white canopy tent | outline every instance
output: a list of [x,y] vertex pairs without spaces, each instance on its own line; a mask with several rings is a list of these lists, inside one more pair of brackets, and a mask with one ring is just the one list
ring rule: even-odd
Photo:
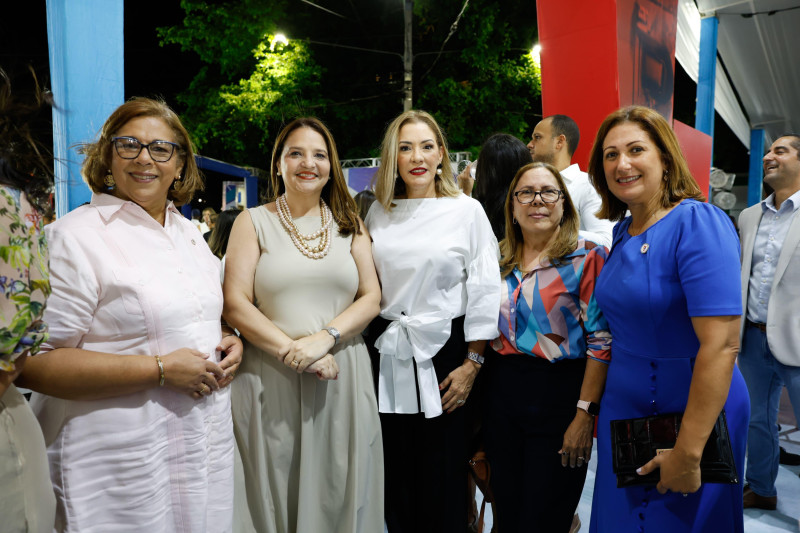
[[[700,34],[700,21],[702,16],[718,16],[718,53],[715,95],[715,109],[739,139],[749,148],[751,128],[764,128],[767,145],[785,132],[800,132],[800,75],[796,55],[800,47],[800,0],[680,0],[676,49],[676,58],[693,80],[697,82]],[[736,91],[741,101],[740,105],[732,86]]]

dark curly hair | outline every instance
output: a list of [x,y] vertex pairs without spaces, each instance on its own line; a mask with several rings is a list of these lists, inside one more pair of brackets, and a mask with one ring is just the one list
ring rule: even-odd
[[44,136],[44,130],[51,128],[53,100],[51,93],[41,87],[33,69],[30,69],[34,89],[24,99],[12,92],[11,80],[4,70],[0,69],[0,184],[20,189],[25,193],[29,202],[43,215],[50,215],[52,211],[50,196],[53,186],[53,160],[52,151],[37,139]]

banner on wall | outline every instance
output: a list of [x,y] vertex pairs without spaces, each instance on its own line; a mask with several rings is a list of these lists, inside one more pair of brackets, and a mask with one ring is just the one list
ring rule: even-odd
[[675,47],[677,31],[677,18],[678,0],[617,0],[618,61],[619,69],[619,93],[620,101],[623,105],[630,104],[642,105],[654,109],[671,122],[673,114],[673,100],[675,69]]
[[656,110],[672,124],[696,181],[702,190],[708,190],[711,155],[711,138],[691,127],[672,120],[675,71],[675,45],[677,33],[678,0],[562,0],[536,2],[541,50],[542,90],[543,115],[564,114],[573,118],[580,128],[581,140],[572,160],[586,170],[589,152],[598,128],[607,115],[618,108],[634,104],[646,106]]

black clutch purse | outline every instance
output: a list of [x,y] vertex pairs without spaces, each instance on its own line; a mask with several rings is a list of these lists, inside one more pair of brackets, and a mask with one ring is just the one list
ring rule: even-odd
[[[656,470],[643,476],[636,473],[636,469],[644,465],[662,451],[672,449],[675,445],[683,413],[672,413],[654,416],[611,421],[611,431],[613,462],[613,470],[617,477],[617,488],[645,485],[656,485],[660,479],[660,471]],[[703,452],[700,465],[702,483],[738,483],[738,477],[733,455],[724,409],[720,414],[709,437]]]

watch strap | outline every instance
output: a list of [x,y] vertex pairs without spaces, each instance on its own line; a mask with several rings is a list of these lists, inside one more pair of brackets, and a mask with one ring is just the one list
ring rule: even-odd
[[593,416],[597,416],[599,413],[599,404],[592,402],[581,400],[577,401],[577,408],[581,409]]
[[485,357],[473,351],[468,351],[467,354],[467,359],[471,360],[477,364],[482,366],[484,364],[485,358]]
[[335,346],[339,343],[340,339],[340,332],[336,328],[329,326],[322,328],[326,331],[334,338],[334,346]]

